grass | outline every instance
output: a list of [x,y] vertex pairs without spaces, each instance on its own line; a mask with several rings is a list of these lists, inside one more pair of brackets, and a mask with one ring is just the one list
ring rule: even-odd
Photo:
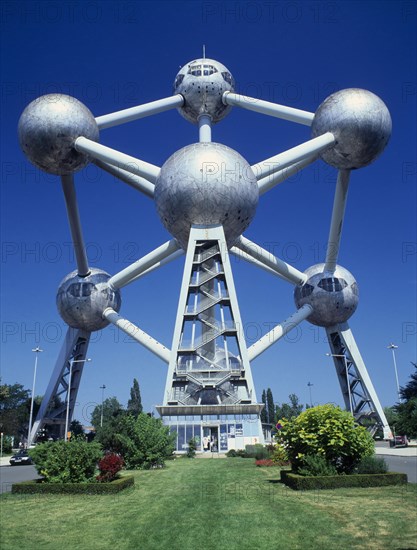
[[169,462],[165,469],[135,472],[135,487],[118,494],[106,496],[4,495],[0,498],[1,523],[0,546],[2,550],[9,550],[16,547],[49,549],[64,548],[95,550],[103,549],[182,550],[201,548],[208,550],[317,549],[350,548],[382,549],[417,548],[417,485],[362,489],[341,489],[326,491],[295,492],[279,483],[279,468],[257,468],[252,460],[233,458],[224,460],[180,459]]

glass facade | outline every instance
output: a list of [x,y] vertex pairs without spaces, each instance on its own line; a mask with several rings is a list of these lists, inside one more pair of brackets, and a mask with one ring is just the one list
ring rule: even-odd
[[190,439],[195,438],[198,452],[226,452],[231,449],[243,449],[246,444],[252,444],[262,442],[262,436],[260,420],[258,414],[231,414],[227,415],[191,415],[187,416],[175,415],[162,417],[163,423],[170,427],[170,432],[176,434],[176,452],[186,452]]

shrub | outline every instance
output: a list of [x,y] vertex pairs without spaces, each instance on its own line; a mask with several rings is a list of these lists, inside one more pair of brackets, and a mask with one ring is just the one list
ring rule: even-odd
[[325,476],[302,476],[287,470],[281,470],[281,481],[289,487],[295,490],[310,490],[333,489],[345,487],[373,487],[393,485],[407,484],[407,475],[400,473],[372,474],[357,474],[347,475]]
[[100,472],[96,479],[100,482],[109,482],[116,479],[118,472],[124,467],[124,462],[121,456],[117,454],[113,453],[108,453],[101,459],[98,465]]
[[86,494],[90,495],[107,494],[114,494],[134,485],[134,477],[130,474],[117,479],[111,482],[105,483],[88,482],[84,483],[67,483],[63,484],[34,481],[29,481],[12,484],[12,493],[19,494]]
[[374,455],[374,443],[372,437],[364,427],[358,425],[350,413],[332,405],[328,404],[308,409],[292,420],[280,420],[281,428],[276,435],[277,442],[284,445],[294,470],[297,471],[303,464],[303,456],[308,455],[322,455],[328,463],[333,465],[339,473],[350,473],[363,457]]
[[3,453],[8,454],[12,452],[12,447],[13,449],[12,441],[13,443],[12,437],[5,435],[3,438]]
[[96,463],[102,456],[101,446],[96,443],[88,443],[81,439],[73,438],[69,442],[62,441],[42,443],[29,451],[31,457],[39,474],[43,476],[46,481],[52,483],[81,483],[95,480]]
[[196,441],[194,438],[191,438],[188,442],[188,446],[187,450],[186,455],[188,458],[194,458],[196,454],[196,450],[197,446]]
[[290,464],[288,454],[286,450],[282,445],[278,444],[277,444],[273,446],[271,457],[275,464],[280,466],[284,466]]
[[269,457],[269,453],[267,448],[264,445],[260,444],[255,444],[253,445],[246,445],[245,448],[244,457],[247,458],[254,458],[258,460],[265,459]]
[[359,474],[382,474],[388,472],[388,466],[383,458],[379,458],[374,456],[367,456],[369,457],[364,457],[358,465],[356,471]]
[[302,459],[302,466],[298,470],[298,474],[305,476],[326,476],[337,475],[337,471],[335,467],[327,462],[325,458],[321,455],[305,455]]

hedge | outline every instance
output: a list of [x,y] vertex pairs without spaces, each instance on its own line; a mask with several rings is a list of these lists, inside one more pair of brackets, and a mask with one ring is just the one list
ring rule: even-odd
[[384,474],[358,474],[327,476],[302,476],[291,471],[287,470],[281,470],[281,482],[295,490],[331,489],[349,487],[374,487],[405,484],[407,483],[407,475],[402,473],[391,472]]
[[97,494],[114,494],[134,485],[134,477],[131,475],[127,475],[110,482],[72,483],[49,483],[39,480],[16,483],[12,485],[12,493],[19,494]]

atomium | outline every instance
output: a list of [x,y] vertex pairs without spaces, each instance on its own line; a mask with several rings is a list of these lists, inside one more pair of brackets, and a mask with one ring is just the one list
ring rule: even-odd
[[338,264],[334,271],[326,270],[325,264],[321,263],[308,268],[305,272],[307,279],[305,283],[295,287],[294,297],[297,308],[300,308],[306,304],[310,305],[313,309],[312,314],[306,319],[313,324],[322,327],[330,327],[347,321],[353,314],[357,307],[359,299],[359,290],[356,281],[350,272]]
[[109,307],[118,312],[121,306],[121,301],[120,292],[111,288],[108,283],[110,275],[104,271],[96,268],[91,268],[89,274],[85,277],[80,277],[76,271],[72,272],[65,277],[60,284],[58,290],[56,300],[58,310],[63,320],[71,327],[91,332],[105,328],[109,323],[102,315],[104,310]]
[[[63,279],[57,293],[58,310],[69,329],[37,418],[30,432],[29,443],[46,423],[63,425],[62,408],[54,408],[55,398],[66,391],[69,416],[73,414],[78,387],[91,333],[113,324],[168,364],[163,404],[156,408],[175,432],[179,419],[200,418],[202,423],[191,428],[201,441],[212,415],[257,419],[250,429],[252,443],[263,441],[260,419],[262,404],[257,402],[250,363],[304,320],[325,329],[346,406],[358,421],[371,419],[384,430],[384,436],[389,438],[389,425],[347,322],[356,310],[359,297],[357,282],[349,271],[337,264],[351,172],[374,161],[387,145],[391,131],[391,118],[383,101],[371,92],[355,88],[342,90],[331,95],[313,113],[233,93],[235,85],[230,71],[220,62],[203,57],[185,64],[175,77],[174,96],[94,118],[87,107],[74,98],[57,94],[44,96],[29,104],[19,120],[19,138],[22,149],[32,163],[48,173],[60,175],[78,268]],[[78,209],[73,175],[90,161],[153,200],[160,219],[173,238],[113,275],[89,266]],[[323,262],[301,271],[246,238],[243,234],[254,218],[260,197],[320,157],[339,171],[337,180],[326,255]],[[185,253],[184,270],[171,350],[128,320],[120,316],[121,289]],[[229,257],[231,253],[293,286],[296,310],[248,348],[245,341]],[[189,122],[198,125],[199,142],[181,147],[159,167],[98,143],[100,130],[174,108]],[[251,166],[236,150],[212,141],[212,126],[223,119],[235,106],[310,127],[313,138]],[[222,451],[227,451],[228,435],[211,426],[211,435],[221,439]],[[234,444],[244,446],[247,442],[236,425]],[[78,364],[77,376],[71,377],[71,361]],[[178,436],[178,451],[182,452],[185,446]]]
[[94,141],[98,141],[99,131],[94,117],[88,108],[75,98],[62,94],[47,94],[31,102],[22,113],[18,126],[19,141],[22,149],[31,162],[40,169],[48,173],[58,175],[69,175],[85,167],[89,161],[89,157],[75,150],[74,143],[76,138],[84,136]]
[[180,243],[183,248],[187,247],[191,225],[205,225],[222,224],[227,241],[230,247],[249,225],[255,215],[259,194],[256,177],[247,161],[237,152],[224,145],[215,143],[197,143],[185,147],[172,155],[163,165],[155,185],[155,203],[161,220],[167,229]]

